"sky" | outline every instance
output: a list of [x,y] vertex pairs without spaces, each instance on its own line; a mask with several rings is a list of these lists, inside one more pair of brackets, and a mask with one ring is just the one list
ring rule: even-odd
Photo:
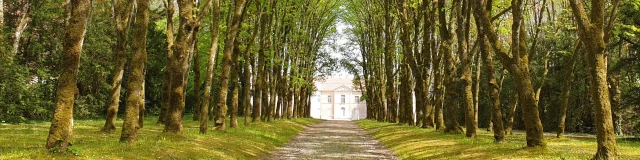
[[[323,48],[327,50],[329,50],[330,55],[335,58],[339,59],[343,58],[342,53],[337,49],[341,46],[344,46],[349,41],[344,33],[346,28],[350,25],[345,23],[340,20],[338,20],[336,24],[337,35],[331,38],[335,42],[332,42],[336,45],[335,47],[335,51],[333,48],[332,50],[330,46],[324,46]],[[350,74],[345,70],[339,67],[338,71],[333,73],[332,76],[337,77],[354,77]]]

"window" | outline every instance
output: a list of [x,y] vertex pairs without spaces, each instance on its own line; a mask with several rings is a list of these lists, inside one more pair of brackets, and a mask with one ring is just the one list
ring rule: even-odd
[[318,98],[318,102],[321,102],[321,96],[318,96],[317,100]]
[[355,96],[354,101],[356,102],[354,103],[359,103],[360,101],[360,97],[359,96]]
[[346,102],[346,96],[345,95],[341,95],[341,104],[345,104]]
[[343,106],[341,109],[343,113],[343,116],[346,116],[346,110]]
[[331,103],[332,102],[332,98],[331,100],[332,96],[327,96],[328,103]]

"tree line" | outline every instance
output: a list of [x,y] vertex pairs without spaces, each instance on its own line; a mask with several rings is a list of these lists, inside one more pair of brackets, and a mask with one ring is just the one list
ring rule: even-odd
[[157,123],[165,125],[164,132],[182,134],[184,115],[192,113],[194,121],[200,121],[200,133],[206,134],[212,126],[217,130],[239,127],[239,120],[242,115],[246,126],[254,122],[310,117],[310,97],[314,89],[313,81],[325,76],[333,70],[335,61],[321,47],[329,43],[327,39],[335,33],[339,2],[326,0],[286,1],[267,0],[255,1],[239,0],[231,1],[209,0],[58,0],[51,1],[15,0],[0,1],[2,28],[2,68],[0,121],[15,123],[51,119],[51,125],[45,147],[52,151],[66,151],[72,138],[73,119],[105,117],[104,127],[95,129],[107,133],[115,133],[118,114],[124,114],[120,142],[135,143],[138,138],[138,131],[143,128],[145,112],[159,117]]
[[494,133],[495,142],[501,142],[516,129],[526,130],[526,143],[528,147],[545,146],[544,131],[556,131],[558,137],[563,137],[566,131],[592,133],[597,134],[598,150],[593,159],[613,159],[616,154],[616,134],[638,134],[638,107],[637,98],[639,85],[638,74],[638,37],[639,33],[638,8],[640,1],[598,0],[585,1],[579,0],[514,0],[510,1],[472,0],[431,1],[427,0],[375,0],[371,1],[346,1],[342,19],[351,25],[347,32],[350,43],[343,47],[345,59],[340,60],[341,65],[355,76],[354,84],[364,91],[368,118],[386,122],[398,123],[425,128],[433,127],[438,131],[475,137],[480,126]]

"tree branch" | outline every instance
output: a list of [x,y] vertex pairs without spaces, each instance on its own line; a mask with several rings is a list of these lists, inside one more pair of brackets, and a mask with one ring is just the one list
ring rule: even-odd
[[591,23],[587,16],[586,12],[582,3],[578,3],[577,1],[579,0],[569,0],[572,10],[573,14],[576,19],[577,23],[580,28],[588,29],[587,26],[591,25]]
[[491,20],[492,22],[499,18],[501,16],[506,13],[512,9],[512,6],[510,6],[506,8],[502,11],[491,18]]

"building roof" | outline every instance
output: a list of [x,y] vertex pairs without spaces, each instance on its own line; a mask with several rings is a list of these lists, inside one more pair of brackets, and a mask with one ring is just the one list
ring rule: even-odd
[[350,90],[354,90],[353,83],[353,78],[351,77],[330,77],[324,80],[318,80],[315,82],[316,88],[320,91],[333,91],[340,88]]

